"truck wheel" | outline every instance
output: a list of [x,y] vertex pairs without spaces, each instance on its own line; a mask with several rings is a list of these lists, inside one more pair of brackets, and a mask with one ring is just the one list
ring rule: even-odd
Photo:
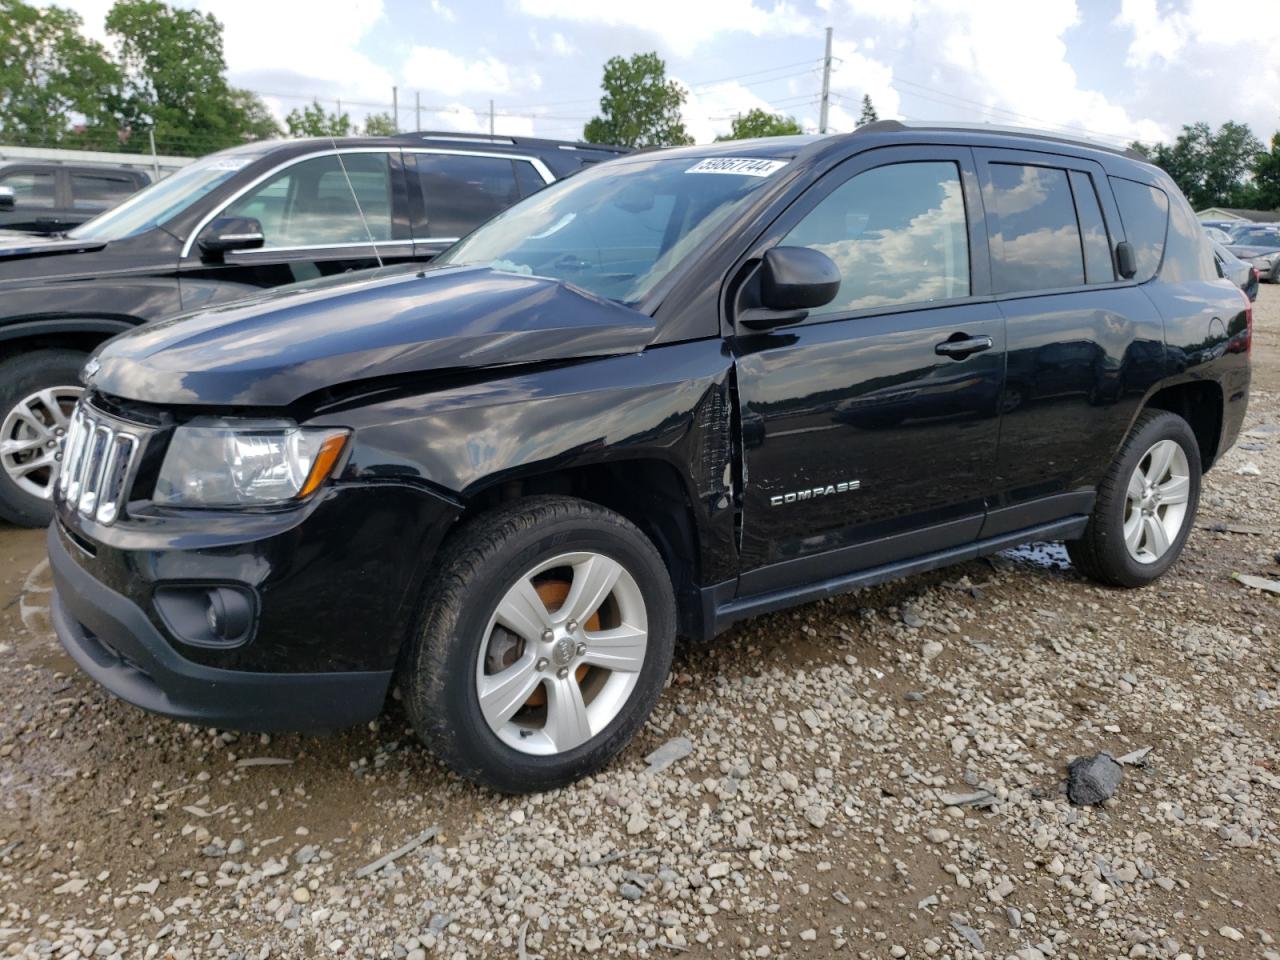
[[37,527],[47,525],[52,517],[52,495],[60,461],[62,442],[73,406],[83,391],[79,383],[79,372],[87,357],[83,352],[61,349],[44,349],[11,357],[0,363],[0,518],[22,526]]
[[441,553],[438,578],[424,599],[418,632],[403,668],[401,688],[410,718],[427,747],[459,775],[504,792],[521,793],[561,787],[602,767],[629,742],[650,714],[670,669],[675,634],[675,603],[668,571],[653,544],[631,522],[604,508],[573,498],[541,496],[524,499],[478,518],[457,532]]
[[1100,485],[1095,506],[1082,539],[1067,543],[1068,554],[1079,571],[1092,579],[1110,585],[1126,587],[1144,586],[1159,577],[1178,558],[1195,520],[1201,483],[1201,465],[1197,441],[1188,423],[1176,414],[1150,409],[1139,415],[1132,431]]

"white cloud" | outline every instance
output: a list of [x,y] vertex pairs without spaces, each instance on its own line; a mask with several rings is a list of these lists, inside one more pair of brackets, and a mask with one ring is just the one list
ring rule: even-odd
[[861,107],[861,99],[865,94],[870,96],[881,120],[899,117],[900,101],[898,91],[892,86],[893,70],[889,64],[868,56],[859,50],[859,43],[851,41],[834,41],[832,50],[834,62],[831,79],[831,89],[835,93],[843,96],[843,106],[838,98],[829,113],[829,125],[832,130],[845,132],[857,127]]
[[499,94],[518,89],[522,92],[541,88],[541,79],[536,72],[529,70],[516,70],[492,56],[468,60],[444,49],[426,46],[415,46],[410,51],[402,71],[405,82],[412,87],[436,91],[452,97],[465,93],[486,93]]
[[430,0],[430,6],[433,13],[440,19],[445,22],[451,23],[456,21],[456,15],[452,9],[439,0]]
[[1162,136],[1163,126],[1150,117],[1136,116],[1101,92],[1084,87],[1067,56],[1066,34],[1081,22],[1076,0],[1040,0],[1030,9],[1023,0],[900,0],[892,5],[865,0],[846,0],[837,9],[874,22],[881,56],[887,44],[918,69],[899,72],[896,85],[904,101],[897,109],[911,118],[962,118],[993,123],[1058,128],[1118,141]]
[[756,36],[780,36],[814,32],[813,24],[787,0],[777,0],[768,8],[751,0],[645,0],[623,3],[598,0],[517,0],[521,12],[537,17],[636,29],[655,34],[677,55],[689,55],[703,43],[720,34],[747,33]]
[[[433,123],[428,125],[431,129],[475,133],[489,133],[489,118],[487,113],[476,110],[464,103],[455,102],[445,105],[443,110],[430,112]],[[517,136],[532,136],[534,132],[534,121],[527,117],[499,116],[495,116],[494,131],[496,135]]]
[[733,117],[757,108],[772,112],[778,112],[765,100],[738,82],[723,82],[697,90],[690,90],[686,84],[682,84],[689,93],[681,112],[687,130],[697,143],[707,143],[713,141],[717,135],[728,134],[732,127]]

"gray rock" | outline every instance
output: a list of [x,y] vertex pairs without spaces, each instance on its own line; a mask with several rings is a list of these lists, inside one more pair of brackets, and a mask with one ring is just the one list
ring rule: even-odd
[[1068,798],[1072,804],[1081,806],[1102,804],[1113,795],[1123,779],[1123,768],[1109,754],[1099,753],[1092,756],[1075,758],[1068,766]]
[[620,884],[618,889],[621,896],[630,901],[639,901],[643,895],[643,890],[637,885],[633,883],[625,882]]
[[675,737],[665,743],[644,758],[649,767],[649,772],[654,773],[662,771],[678,760],[687,756],[692,752],[693,744],[691,740],[685,737]]

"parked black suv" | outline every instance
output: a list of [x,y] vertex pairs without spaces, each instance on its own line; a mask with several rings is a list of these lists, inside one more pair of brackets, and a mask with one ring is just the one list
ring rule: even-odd
[[386,271],[151,325],[111,341],[88,364],[49,533],[56,632],[83,670],[131,703],[185,720],[252,729],[339,727],[376,717],[394,679],[422,739],[460,774],[511,792],[552,787],[598,769],[639,729],[663,688],[676,636],[710,637],[742,618],[1042,538],[1065,539],[1078,569],[1105,584],[1146,585],[1172,565],[1193,526],[1202,474],[1235,439],[1248,401],[1251,312],[1243,293],[1217,274],[1206,238],[1170,178],[1136,156],[1042,136],[879,122],[846,136],[739,142],[634,155],[583,173],[500,215],[424,269]]
[[107,338],[141,323],[226,302],[272,287],[387,263],[424,262],[490,217],[555,180],[626,151],[604,146],[529,139],[421,133],[388,138],[324,139],[258,143],[214,154],[192,163],[105,214],[56,238],[0,234],[0,519],[31,525],[47,524],[57,464],[54,440],[66,429],[69,412],[80,391],[77,375],[90,350]]
[[67,165],[51,162],[22,161],[0,163],[0,229],[49,235],[68,230],[115,206],[151,182],[151,177],[143,171],[123,166],[93,165]]

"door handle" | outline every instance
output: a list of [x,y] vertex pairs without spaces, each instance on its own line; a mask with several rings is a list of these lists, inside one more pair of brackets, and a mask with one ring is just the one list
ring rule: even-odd
[[959,333],[946,340],[935,345],[935,354],[959,360],[973,354],[990,349],[993,345],[992,337],[984,335],[971,337]]

